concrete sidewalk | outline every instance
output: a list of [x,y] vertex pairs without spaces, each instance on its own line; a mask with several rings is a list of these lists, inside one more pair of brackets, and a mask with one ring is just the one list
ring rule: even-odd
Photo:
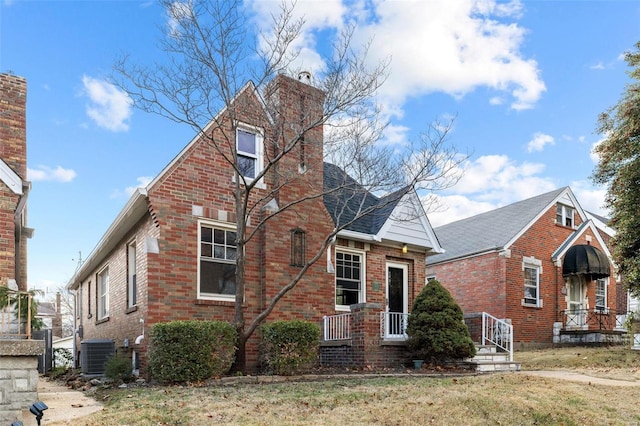
[[[83,392],[75,390],[40,377],[38,383],[38,396],[39,400],[45,403],[48,407],[44,412],[41,425],[72,425],[75,419],[85,416],[103,409],[103,405],[93,399],[93,398],[85,396]],[[28,409],[22,412],[24,426],[36,426],[37,424],[35,417]]]
[[536,376],[570,381],[583,383],[604,385],[609,386],[634,387],[640,386],[640,381],[632,380],[625,380],[611,379],[596,377],[572,371],[558,370],[548,370],[544,371],[520,371],[520,374],[524,374]]

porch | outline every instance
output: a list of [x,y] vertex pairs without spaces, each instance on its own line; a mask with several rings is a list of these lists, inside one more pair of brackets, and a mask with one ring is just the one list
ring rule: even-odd
[[597,308],[595,309],[573,309],[561,311],[559,321],[554,324],[553,335],[553,343],[568,344],[622,344],[626,343],[628,332],[625,326],[629,314],[626,312],[617,312],[616,310],[607,308]]
[[[383,311],[379,304],[359,304],[350,306],[352,312],[324,317],[322,324],[322,339],[320,343],[320,365],[325,366],[332,366],[366,368],[395,368],[412,365],[412,355],[406,348],[407,336],[406,332],[409,314]],[[467,360],[467,364],[474,364],[477,371],[496,371],[501,364],[513,366],[513,329],[511,323],[484,312],[479,315],[479,335],[476,341],[479,348],[478,354],[474,360]],[[483,369],[490,364],[492,369]],[[475,328],[469,324],[470,329]]]
[[320,365],[325,366],[332,366],[366,368],[396,368],[409,365],[412,358],[406,349],[406,328],[409,314],[396,312],[385,312],[380,304],[375,303],[351,305],[351,312],[324,317],[322,324],[322,339],[320,343]]

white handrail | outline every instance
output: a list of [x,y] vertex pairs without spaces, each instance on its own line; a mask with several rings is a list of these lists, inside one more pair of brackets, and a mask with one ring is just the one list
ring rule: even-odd
[[324,341],[345,340],[351,339],[351,313],[344,313],[346,314],[341,314],[323,317],[323,321]]
[[482,345],[485,345],[487,341],[495,345],[509,354],[509,360],[513,362],[513,325],[508,321],[503,319],[499,319],[483,311],[482,316]]
[[399,339],[403,340],[407,339],[406,330],[408,323],[409,314],[398,312],[384,312],[380,312],[380,336],[384,339],[392,339],[396,340]]

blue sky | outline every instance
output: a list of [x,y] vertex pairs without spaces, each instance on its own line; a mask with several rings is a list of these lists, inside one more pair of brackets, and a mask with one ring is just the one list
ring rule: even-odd
[[[391,58],[391,75],[378,96],[391,122],[387,137],[391,144],[415,137],[433,121],[456,117],[450,140],[461,151],[470,153],[461,182],[439,195],[441,209],[428,215],[435,226],[485,211],[570,184],[584,208],[602,214],[603,188],[595,188],[589,180],[595,162],[590,150],[603,136],[596,134],[597,115],[616,103],[628,80],[622,55],[640,41],[640,1],[544,1],[496,2],[492,0],[429,1],[298,1],[296,12],[304,15],[308,25],[300,42],[302,67],[312,70],[322,68],[322,43],[348,20],[357,21],[356,41],[373,38],[372,60]],[[105,82],[116,56],[128,52],[136,61],[148,64],[163,60],[156,41],[168,22],[160,7],[152,1],[40,1],[1,0],[0,6],[0,70],[25,77],[28,85],[27,122],[29,180],[34,185],[29,199],[29,225],[37,230],[29,244],[29,287],[52,289],[64,285],[73,274],[79,252],[86,258],[125,203],[134,187],[147,183],[193,138],[192,130],[132,108],[126,97]],[[246,4],[259,19],[274,10],[278,3],[265,0]]]

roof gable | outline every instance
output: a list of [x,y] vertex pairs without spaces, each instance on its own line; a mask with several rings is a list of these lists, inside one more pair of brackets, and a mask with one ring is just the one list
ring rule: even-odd
[[429,248],[436,253],[443,253],[444,251],[439,242],[415,190],[411,190],[402,197],[377,233],[377,239],[382,240],[398,241],[416,247],[425,247]]
[[525,233],[542,215],[558,202],[574,207],[584,222],[587,220],[586,215],[569,187],[564,187],[487,212],[435,228],[435,232],[446,253],[427,258],[427,263],[433,264],[493,251],[498,251],[506,249]]
[[[193,138],[161,171],[146,187],[148,190],[152,188],[160,181],[174,168],[174,166],[184,160],[187,156],[190,150],[198,143],[202,142],[202,137],[201,133],[208,133],[215,127],[219,125],[219,121],[224,115],[228,107],[224,107],[215,117],[210,120],[201,132],[196,134]],[[231,103],[235,102],[240,97],[246,94],[254,95],[260,103],[264,109],[265,107],[264,100],[260,97],[255,85],[252,81],[248,81],[232,100]],[[269,118],[271,117],[267,114],[265,115]]]
[[588,220],[582,223],[556,250],[552,255],[552,260],[558,264],[569,249],[578,242],[579,238],[584,234],[586,230],[590,229],[606,256],[611,260],[612,256],[606,244],[599,233],[595,224],[592,220]]
[[343,227],[347,231],[378,241],[386,240],[392,242],[397,242],[423,248],[429,248],[441,253],[442,249],[414,189],[406,187],[380,198],[372,194],[340,168],[333,164],[325,162],[323,176],[325,194],[323,198],[325,206],[336,226]]

